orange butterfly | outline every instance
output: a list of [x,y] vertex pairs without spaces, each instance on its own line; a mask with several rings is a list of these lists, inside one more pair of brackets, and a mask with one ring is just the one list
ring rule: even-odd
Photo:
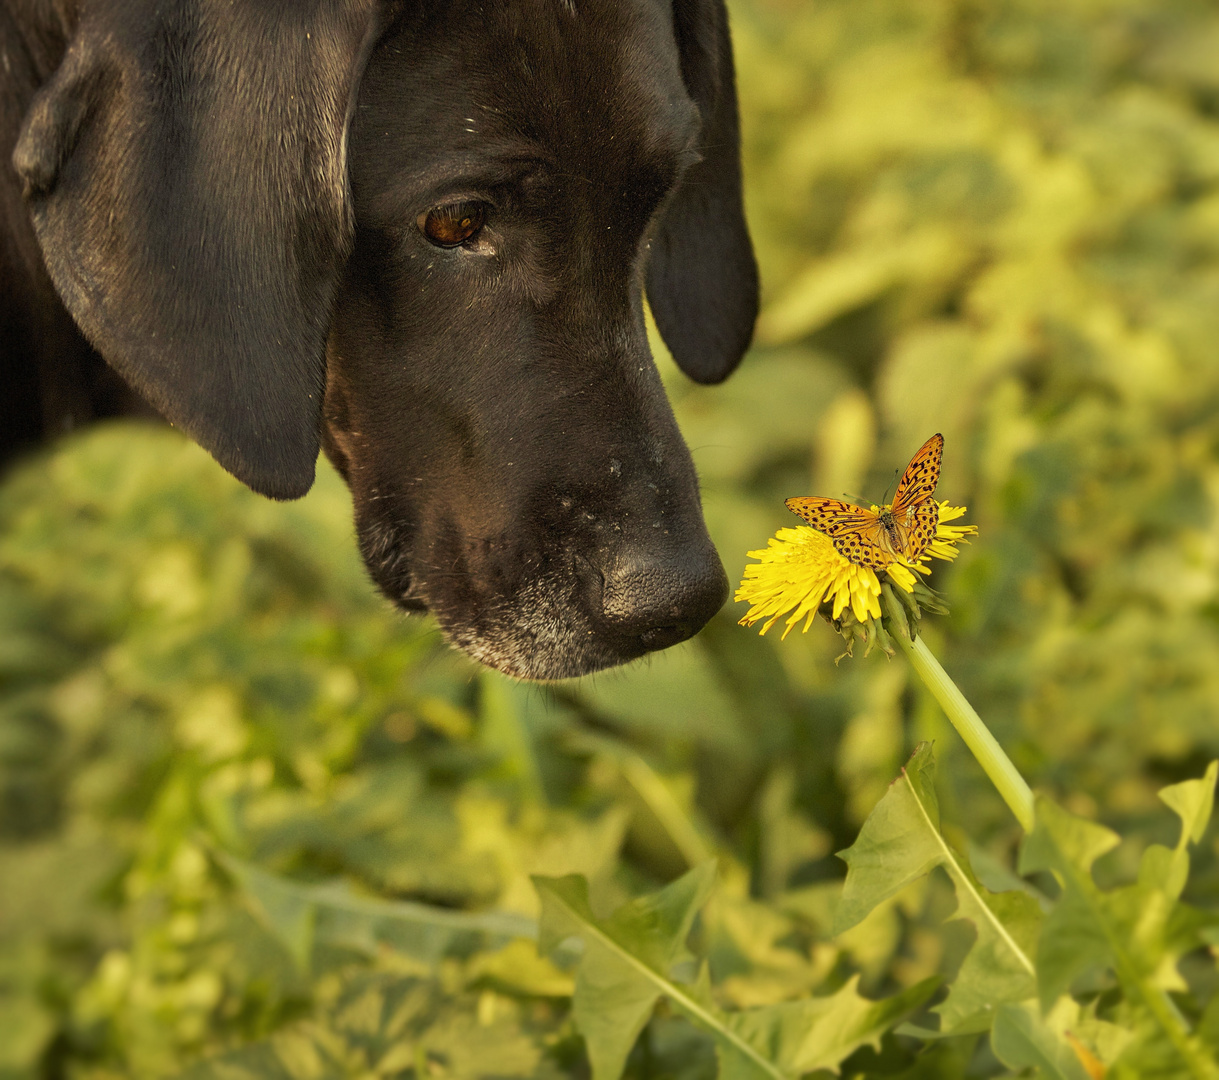
[[939,508],[933,497],[941,469],[943,438],[938,432],[928,440],[913,457],[899,481],[892,503],[875,511],[824,497],[803,497],[786,499],[785,505],[816,529],[829,537],[837,551],[850,562],[881,570],[901,558],[912,561],[918,558],[934,539],[939,519]]

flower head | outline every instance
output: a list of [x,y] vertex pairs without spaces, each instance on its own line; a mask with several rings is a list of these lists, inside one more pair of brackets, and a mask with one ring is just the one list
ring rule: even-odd
[[963,516],[967,508],[950,506],[947,502],[939,504],[939,517],[933,540],[916,560],[899,557],[879,571],[843,557],[828,536],[808,526],[781,528],[765,549],[746,553],[759,562],[745,566],[744,578],[734,598],[752,605],[739,624],[749,626],[766,619],[760,633],[766,633],[782,615],[787,614],[783,638],[803,619],[805,633],[820,610],[841,630],[844,621],[871,631],[870,625],[882,619],[882,602],[887,584],[897,587],[896,595],[915,618],[919,616],[917,602],[936,609],[936,596],[921,580],[932,572],[929,558],[951,561],[958,555],[957,545],[976,532],[976,526],[947,524]]

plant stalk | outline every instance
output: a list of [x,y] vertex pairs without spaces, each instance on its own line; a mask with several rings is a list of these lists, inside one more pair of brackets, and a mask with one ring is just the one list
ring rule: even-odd
[[1032,830],[1034,822],[1034,801],[1032,792],[1000,745],[984,724],[979,716],[928,648],[920,635],[912,641],[899,632],[891,635],[904,651],[916,672],[938,702],[1019,822],[1026,833]]

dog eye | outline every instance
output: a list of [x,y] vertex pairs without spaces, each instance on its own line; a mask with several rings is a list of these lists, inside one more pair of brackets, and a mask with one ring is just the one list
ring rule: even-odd
[[487,207],[485,203],[473,201],[460,201],[436,207],[421,215],[419,225],[426,238],[435,245],[446,248],[456,247],[468,241],[476,235],[485,223]]

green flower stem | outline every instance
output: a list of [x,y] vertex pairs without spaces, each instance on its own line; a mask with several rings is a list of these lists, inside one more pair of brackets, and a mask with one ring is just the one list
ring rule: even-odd
[[1034,798],[1031,790],[994,737],[983,723],[979,716],[927,647],[920,635],[911,641],[902,633],[898,632],[891,635],[904,651],[921,679],[942,707],[952,723],[993,783],[1025,831],[1031,832],[1034,822]]

